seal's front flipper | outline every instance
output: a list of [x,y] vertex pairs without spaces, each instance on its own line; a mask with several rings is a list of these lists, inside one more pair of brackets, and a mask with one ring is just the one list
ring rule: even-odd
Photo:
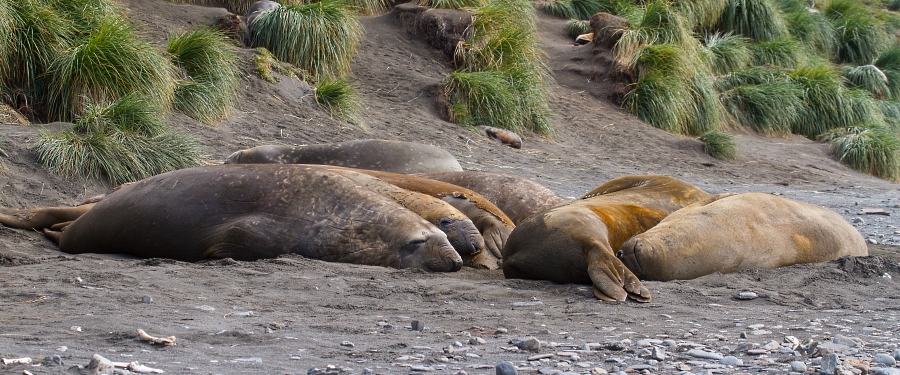
[[637,277],[610,251],[601,247],[597,247],[588,251],[585,259],[588,264],[588,272],[594,287],[593,292],[596,298],[606,301],[624,301],[629,298],[639,302],[648,302],[652,299],[650,292],[645,288]]

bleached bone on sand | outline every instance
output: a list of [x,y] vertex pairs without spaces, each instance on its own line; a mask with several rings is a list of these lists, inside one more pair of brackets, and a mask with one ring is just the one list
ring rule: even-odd
[[18,358],[10,359],[4,358],[0,359],[0,361],[3,365],[16,364],[28,364],[32,363],[32,359],[28,357],[24,357],[22,358]]
[[136,361],[128,363],[124,362],[114,362],[96,353],[87,367],[87,368],[91,370],[93,374],[111,374],[115,368],[120,368],[137,373],[153,373],[160,374],[164,373],[165,370],[157,369],[142,365]]
[[162,338],[151,336],[141,329],[138,329],[137,332],[139,339],[149,342],[153,344],[160,344],[168,346],[172,346],[176,345],[175,341],[177,337],[173,336],[169,336],[168,338]]

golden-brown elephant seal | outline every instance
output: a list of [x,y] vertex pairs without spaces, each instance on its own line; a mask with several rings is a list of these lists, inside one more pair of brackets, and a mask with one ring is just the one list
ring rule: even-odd
[[560,283],[594,284],[594,294],[598,299],[623,301],[628,298],[644,302],[651,300],[650,293],[639,280],[616,256],[615,252],[627,239],[652,227],[672,212],[708,197],[707,193],[688,183],[667,176],[627,176],[614,179],[593,190],[583,198],[530,217],[515,228],[503,249],[503,269],[505,277],[548,280]]
[[386,140],[365,139],[329,144],[319,144],[300,146],[284,146],[272,145],[260,146],[235,152],[226,159],[225,164],[273,163],[278,164],[314,164],[338,166],[399,173],[413,173],[461,171],[461,166],[453,155],[446,151],[437,147],[420,143]]
[[478,193],[493,203],[499,208],[517,225],[530,216],[536,213],[545,211],[554,207],[567,203],[568,201],[546,187],[530,179],[513,174],[476,171],[462,171],[460,172],[440,172],[419,174],[417,175],[463,187]]
[[[445,234],[421,217],[392,200],[330,170],[293,165],[220,165],[183,169],[158,175],[124,186],[107,196],[59,232],[44,231],[58,243],[61,250],[70,253],[119,253],[145,257],[158,257],[186,261],[221,258],[252,260],[292,253],[319,260],[406,268],[419,268],[438,272],[459,270],[463,260],[449,243]],[[0,216],[0,223],[14,226],[22,222],[14,215]]]
[[866,256],[868,252],[864,239],[854,227],[835,212],[824,208],[763,193],[720,194],[672,213],[653,228],[626,241],[620,249],[619,257],[629,269],[642,279],[663,281],[691,279],[717,272],[727,273],[756,268],[773,268],[800,263],[822,262],[845,256]]

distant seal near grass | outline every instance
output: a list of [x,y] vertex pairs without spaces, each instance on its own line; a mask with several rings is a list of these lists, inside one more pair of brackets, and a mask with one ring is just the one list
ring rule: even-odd
[[[418,268],[438,272],[459,270],[463,261],[448,241],[446,235],[421,217],[397,203],[341,175],[325,169],[291,165],[220,165],[185,169],[165,173],[127,185],[105,197],[59,232],[45,229],[45,233],[59,244],[61,250],[68,253],[122,253],[147,258],[156,257],[187,261],[222,258],[253,260],[293,253],[319,260],[407,268]],[[0,217],[0,224],[13,225],[21,222],[8,213]]]
[[676,210],[707,198],[709,194],[690,184],[668,176],[627,176],[614,179],[597,187],[580,199],[530,217],[516,227],[502,251],[504,277],[512,278],[548,280],[560,283],[594,284],[594,294],[598,299],[610,301],[623,301],[628,298],[647,303],[652,297],[639,280],[616,256],[616,251],[627,239],[652,227]]
[[488,137],[512,148],[521,149],[522,145],[522,140],[519,135],[512,131],[500,128],[488,126],[478,126],[477,128],[483,132]]
[[260,146],[235,152],[226,159],[225,164],[273,163],[282,164],[319,164],[400,173],[415,173],[457,171],[463,170],[453,154],[434,146],[412,142],[366,139],[338,143],[297,146],[282,146],[274,145]]
[[563,198],[548,188],[530,179],[513,174],[476,171],[463,171],[459,172],[440,172],[419,174],[417,175],[463,187],[478,193],[493,203],[505,213],[513,223],[517,225],[531,215],[548,210],[554,207],[567,203],[567,199]]
[[274,1],[262,0],[264,1],[257,1],[250,6],[247,13],[246,19],[247,27],[251,34],[251,40],[252,38],[252,33],[254,32],[254,28],[253,24],[255,20],[258,16],[264,12],[272,10],[277,8],[281,5]]
[[869,254],[864,239],[854,227],[838,214],[828,209],[763,193],[720,194],[672,213],[653,228],[626,241],[619,250],[619,257],[629,269],[642,279],[663,281],[692,279],[717,272],[729,273],[747,269],[772,268],[801,263],[823,262],[845,256],[865,256]]

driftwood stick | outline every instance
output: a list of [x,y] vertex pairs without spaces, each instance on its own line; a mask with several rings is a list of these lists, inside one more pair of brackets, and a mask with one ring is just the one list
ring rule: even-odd
[[149,342],[153,344],[160,344],[168,346],[172,346],[176,345],[175,341],[177,337],[173,336],[170,336],[166,338],[162,338],[151,336],[141,329],[138,329],[137,332],[139,339],[145,341]]

